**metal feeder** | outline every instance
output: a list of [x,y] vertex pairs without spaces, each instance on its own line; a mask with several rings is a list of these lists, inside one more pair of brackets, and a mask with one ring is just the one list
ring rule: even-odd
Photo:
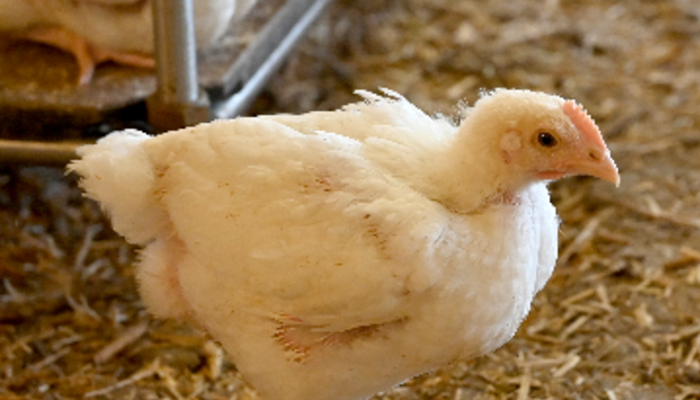
[[[5,118],[20,121],[22,133],[30,131],[36,115],[48,115],[55,121],[54,129],[58,130],[71,125],[71,119],[95,126],[108,119],[118,120],[125,109],[137,107],[145,100],[148,123],[157,131],[171,130],[215,119],[230,118],[240,115],[250,106],[265,85],[309,28],[332,0],[260,0],[261,11],[231,27],[234,37],[238,30],[254,31],[254,39],[244,47],[237,43],[224,45],[200,57],[198,66],[194,34],[192,0],[153,0],[156,75],[146,71],[113,68],[106,77],[90,88],[50,88],[45,85],[32,85],[36,93],[27,90],[27,85],[19,89],[32,100],[44,96],[47,100],[38,106],[26,107],[13,91],[0,81],[0,124]],[[77,134],[62,136],[60,140],[44,140],[32,132],[29,136],[30,140],[0,139],[0,164],[32,163],[37,164],[63,164],[76,157],[75,148],[88,142],[79,129]],[[40,61],[46,58],[44,49],[35,50],[35,58]],[[0,75],[14,72],[13,66],[0,66]],[[49,53],[49,58],[66,56]],[[54,104],[63,114],[50,109]],[[11,62],[11,55],[0,63]],[[15,77],[5,76],[8,83]]]

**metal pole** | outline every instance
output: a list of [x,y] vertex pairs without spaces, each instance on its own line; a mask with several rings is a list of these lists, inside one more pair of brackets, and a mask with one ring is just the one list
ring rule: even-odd
[[41,142],[0,139],[0,165],[15,164],[54,164],[59,165],[64,164],[77,157],[76,149],[82,145],[88,144],[88,142]]
[[196,101],[198,96],[196,50],[194,35],[193,9],[191,0],[154,0],[152,10],[155,35],[155,54],[157,69],[157,79],[159,95],[164,102],[171,103],[188,103]]
[[204,93],[199,90],[198,82],[196,49],[192,0],[153,0],[152,4],[156,68],[158,89],[148,102],[149,120],[156,129],[163,130],[174,129],[209,120],[209,109]]
[[[324,10],[333,0],[289,0],[285,5],[264,28],[257,40],[246,49],[239,57],[232,69],[234,71],[251,69],[247,64],[253,59],[265,57],[260,64],[252,63],[256,66],[251,76],[245,80],[242,89],[226,98],[212,99],[212,114],[214,118],[233,118],[243,113],[251,104],[267,82],[281,66],[284,60],[295,47],[308,29]],[[279,42],[269,39],[274,38],[279,34],[278,27],[284,25],[290,25],[280,38]],[[275,42],[275,48],[268,54],[263,50]],[[294,21],[294,24],[288,24],[287,21]]]

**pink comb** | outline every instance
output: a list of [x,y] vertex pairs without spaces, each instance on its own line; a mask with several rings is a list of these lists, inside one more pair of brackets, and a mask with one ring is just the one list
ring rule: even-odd
[[583,135],[587,137],[602,148],[606,148],[600,131],[594,121],[586,111],[584,110],[582,105],[578,105],[572,100],[567,100],[562,107],[564,112],[580,132]]

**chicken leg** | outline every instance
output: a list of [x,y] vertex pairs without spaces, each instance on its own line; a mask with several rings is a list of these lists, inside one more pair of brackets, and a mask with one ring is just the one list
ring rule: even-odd
[[71,53],[75,58],[78,65],[78,85],[84,85],[90,83],[94,74],[95,68],[98,64],[111,61],[121,64],[142,68],[155,68],[155,62],[153,57],[131,52],[122,52],[92,45],[83,38],[68,30],[54,26],[40,26],[31,28],[22,35],[22,38],[56,47],[64,51]]

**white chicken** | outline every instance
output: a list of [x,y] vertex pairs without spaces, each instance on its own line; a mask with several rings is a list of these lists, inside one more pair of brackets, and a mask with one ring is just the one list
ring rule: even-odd
[[[79,84],[85,84],[90,82],[97,64],[108,61],[139,67],[151,68],[155,65],[153,57],[154,48],[151,0],[0,0],[0,30],[13,36],[51,45],[73,54],[79,67]],[[225,32],[236,10],[236,2],[242,0],[193,0],[193,8],[197,48],[203,49],[212,46]]]
[[155,316],[191,320],[221,342],[247,380],[268,400],[351,400],[369,396],[424,372],[496,349],[511,338],[529,310],[532,299],[549,278],[556,261],[558,221],[546,187],[548,181],[575,174],[589,174],[618,184],[618,171],[593,120],[573,101],[531,91],[498,89],[482,96],[458,127],[442,118],[431,118],[399,95],[384,89],[385,97],[360,91],[366,102],[348,105],[337,111],[223,120],[153,137],[134,130],[113,133],[94,145],[83,147],[69,169],[78,173],[87,196],[100,202],[111,218],[115,230],[131,242],[145,246],[136,275],[144,302]]

